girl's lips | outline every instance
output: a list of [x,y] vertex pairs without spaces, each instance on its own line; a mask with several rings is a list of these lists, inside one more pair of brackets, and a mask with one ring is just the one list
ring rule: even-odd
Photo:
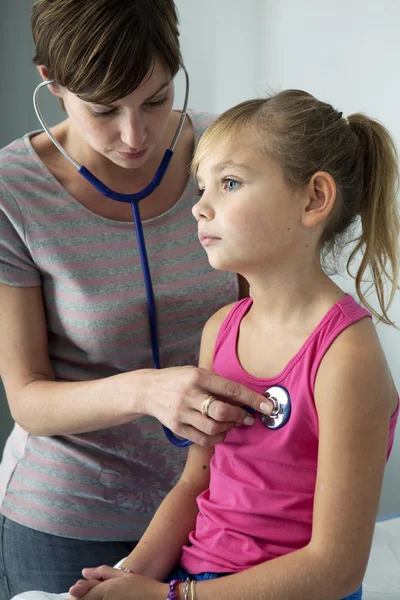
[[203,246],[207,246],[215,242],[220,240],[222,238],[220,238],[203,233],[199,233],[198,237],[199,237],[200,242]]

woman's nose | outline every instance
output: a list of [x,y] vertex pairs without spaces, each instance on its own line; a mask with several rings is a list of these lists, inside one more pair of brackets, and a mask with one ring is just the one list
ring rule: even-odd
[[142,118],[138,115],[129,115],[123,122],[121,129],[121,140],[132,150],[139,151],[144,150],[143,146],[146,135],[145,132],[145,125]]

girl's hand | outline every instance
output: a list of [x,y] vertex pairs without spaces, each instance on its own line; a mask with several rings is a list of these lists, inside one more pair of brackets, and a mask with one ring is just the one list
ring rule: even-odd
[[[192,441],[202,446],[212,446],[222,442],[227,432],[237,425],[251,425],[256,421],[243,407],[248,406],[269,415],[273,407],[271,402],[264,397],[238,383],[227,380],[207,369],[190,366],[166,368],[149,372],[147,392],[143,399],[144,407],[143,413],[154,416],[176,434]],[[201,411],[203,403],[211,395],[214,399],[209,406],[208,415],[203,415]]]
[[80,580],[73,585],[69,590],[69,592],[73,598],[82,598],[94,587],[100,583],[112,579],[124,577],[132,577],[132,573],[127,572],[123,570],[110,567],[105,565],[94,568],[84,568],[82,573],[85,578],[84,580]]
[[122,574],[104,581],[100,581],[84,582],[92,585],[85,595],[73,596],[82,600],[166,600],[169,590],[168,584],[161,583],[152,579],[138,575],[127,574],[122,571],[117,572]]

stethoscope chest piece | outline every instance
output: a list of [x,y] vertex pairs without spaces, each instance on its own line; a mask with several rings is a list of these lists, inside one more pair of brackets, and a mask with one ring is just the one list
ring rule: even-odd
[[268,429],[275,430],[284,426],[290,418],[291,410],[291,404],[289,392],[283,386],[274,386],[269,388],[264,392],[264,396],[272,402],[274,406],[273,411],[268,415],[260,413],[260,418],[262,422]]

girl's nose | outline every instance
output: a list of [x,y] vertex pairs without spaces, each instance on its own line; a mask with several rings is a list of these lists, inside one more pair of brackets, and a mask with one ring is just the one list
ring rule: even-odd
[[206,196],[205,192],[203,192],[201,197],[197,203],[192,207],[192,213],[198,222],[204,220],[211,220],[214,216],[214,211],[211,205]]

